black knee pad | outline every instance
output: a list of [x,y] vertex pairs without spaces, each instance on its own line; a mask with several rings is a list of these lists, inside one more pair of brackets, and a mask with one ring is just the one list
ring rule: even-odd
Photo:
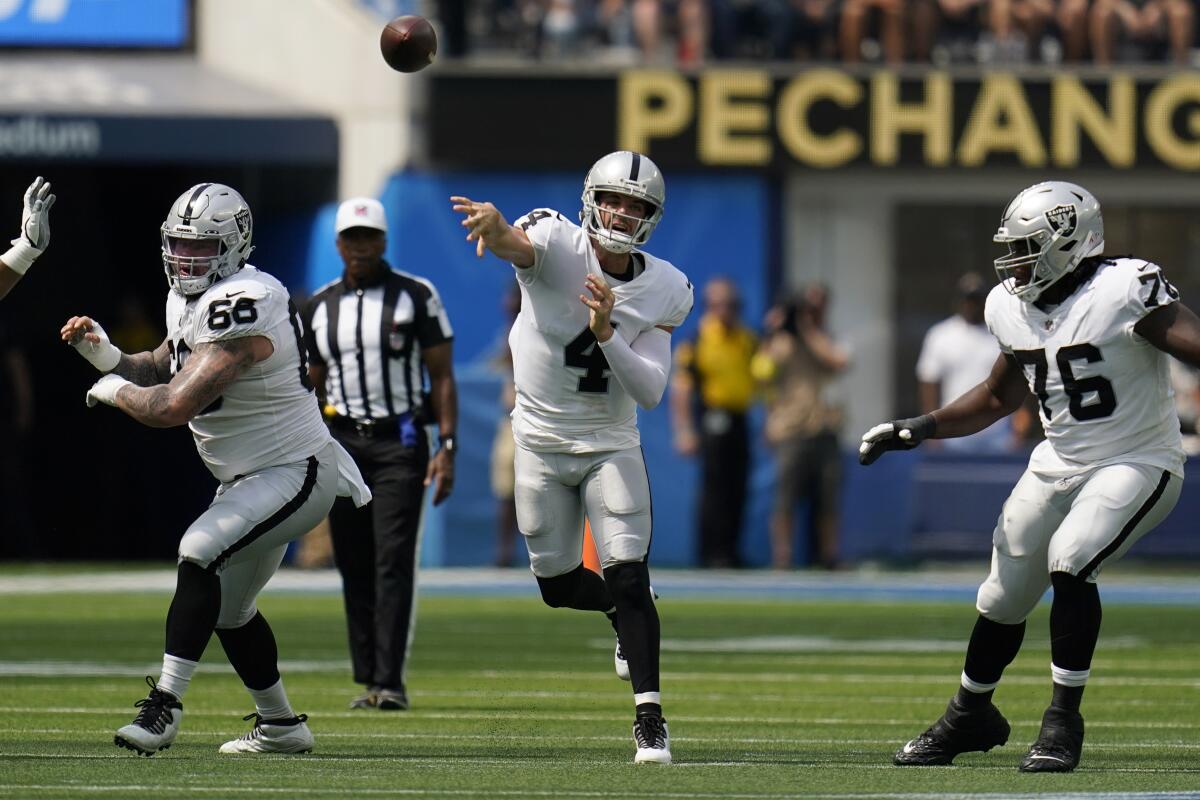
[[578,585],[582,577],[581,571],[586,569],[581,563],[577,568],[565,574],[548,578],[536,577],[544,603],[553,608],[570,607],[573,602],[577,592]]
[[648,568],[645,562],[622,562],[604,569],[604,578],[617,608],[647,608],[654,604],[650,588]]

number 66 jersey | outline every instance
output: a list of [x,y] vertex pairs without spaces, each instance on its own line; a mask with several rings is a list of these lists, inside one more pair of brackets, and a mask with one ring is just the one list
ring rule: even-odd
[[1063,280],[1077,279],[1080,285],[1060,304],[1043,308],[1011,295],[1002,284],[994,288],[986,301],[985,320],[1004,352],[1012,355],[1020,364],[1038,404],[1047,439],[1031,455],[1030,470],[1052,478],[1066,477],[1088,469],[1118,463],[1149,465],[1183,477],[1184,454],[1169,374],[1169,356],[1138,335],[1133,328],[1149,313],[1178,299],[1179,295],[1155,264],[1136,258],[1088,259]]
[[603,274],[586,231],[551,209],[537,209],[514,223],[527,234],[536,254],[534,266],[515,269],[522,294],[522,308],[508,336],[513,359],[516,402],[513,414],[513,431],[516,442],[527,449],[542,452],[584,453],[620,450],[640,445],[636,404],[611,373],[603,353],[589,327],[590,311],[578,298],[587,292],[583,285],[588,272],[604,277],[616,297],[611,319],[616,334],[632,344],[639,334],[658,326],[675,327],[683,323],[693,304],[693,288],[683,273],[668,262],[635,250],[634,278],[625,282]]
[[223,483],[271,466],[302,461],[316,453],[330,440],[309,381],[300,320],[285,287],[272,276],[248,264],[234,275],[218,281],[202,294],[190,299],[170,290],[165,308],[172,376],[182,370],[191,352],[201,345],[252,336],[264,336],[274,346],[272,355],[250,367],[212,404],[189,422],[198,452],[214,476]]

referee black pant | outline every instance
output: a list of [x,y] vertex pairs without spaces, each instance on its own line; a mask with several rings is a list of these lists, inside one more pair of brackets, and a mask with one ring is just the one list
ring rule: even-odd
[[701,565],[707,567],[740,567],[742,562],[739,550],[739,542],[746,499],[749,467],[749,437],[747,419],[744,414],[711,410],[706,410],[700,433],[701,483],[698,509],[700,534],[699,557]]
[[397,689],[404,687],[405,669],[414,618],[414,595],[418,536],[425,488],[424,483],[429,455],[424,429],[419,426],[416,445],[406,445],[392,436],[368,437],[353,431],[335,430],[335,435],[353,457],[373,495],[372,502],[360,509],[348,498],[338,498],[329,514],[335,565],[341,573],[354,681],[363,685]]

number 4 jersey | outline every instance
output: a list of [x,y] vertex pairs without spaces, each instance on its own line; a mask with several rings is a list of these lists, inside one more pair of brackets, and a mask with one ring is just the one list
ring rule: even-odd
[[188,299],[173,290],[167,295],[166,316],[172,375],[182,370],[191,352],[201,345],[251,336],[263,336],[273,344],[273,355],[249,367],[215,402],[189,422],[199,454],[215,477],[222,482],[271,466],[301,461],[319,451],[331,437],[323,422],[309,381],[300,321],[285,287],[274,277],[248,265],[235,274],[214,284],[200,296]]
[[1094,276],[1086,280],[1061,304],[1043,309],[1009,294],[1002,284],[994,288],[987,299],[985,319],[1004,352],[1016,357],[1037,400],[1047,439],[1035,449],[1030,461],[1031,471],[1051,477],[1065,477],[1087,469],[1115,463],[1146,464],[1182,476],[1184,456],[1169,374],[1169,357],[1133,331],[1136,324],[1152,310],[1177,301],[1179,294],[1154,264],[1135,258],[1111,258],[1080,264],[1078,270],[1095,268]]
[[[590,311],[579,299],[587,293],[584,282],[588,273],[603,275],[587,233],[551,209],[535,209],[515,223],[528,236],[536,253],[533,267],[515,269],[522,293],[522,308],[508,336],[513,358],[516,402],[512,416],[515,441],[527,449],[544,452],[585,453],[619,450],[639,446],[635,403],[608,369],[608,364],[589,327]],[[638,335],[657,326],[680,326],[694,303],[692,286],[683,273],[667,262],[636,250],[634,256],[640,263],[631,280],[623,281],[604,275],[616,298],[611,320],[616,334],[631,344]]]

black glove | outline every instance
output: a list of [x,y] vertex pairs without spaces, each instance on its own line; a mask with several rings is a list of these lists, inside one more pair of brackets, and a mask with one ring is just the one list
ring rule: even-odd
[[891,421],[877,425],[864,433],[859,449],[859,460],[861,465],[869,465],[876,461],[884,452],[891,450],[907,450],[915,448],[920,442],[932,436],[936,430],[936,422],[932,415],[927,414],[919,417]]

